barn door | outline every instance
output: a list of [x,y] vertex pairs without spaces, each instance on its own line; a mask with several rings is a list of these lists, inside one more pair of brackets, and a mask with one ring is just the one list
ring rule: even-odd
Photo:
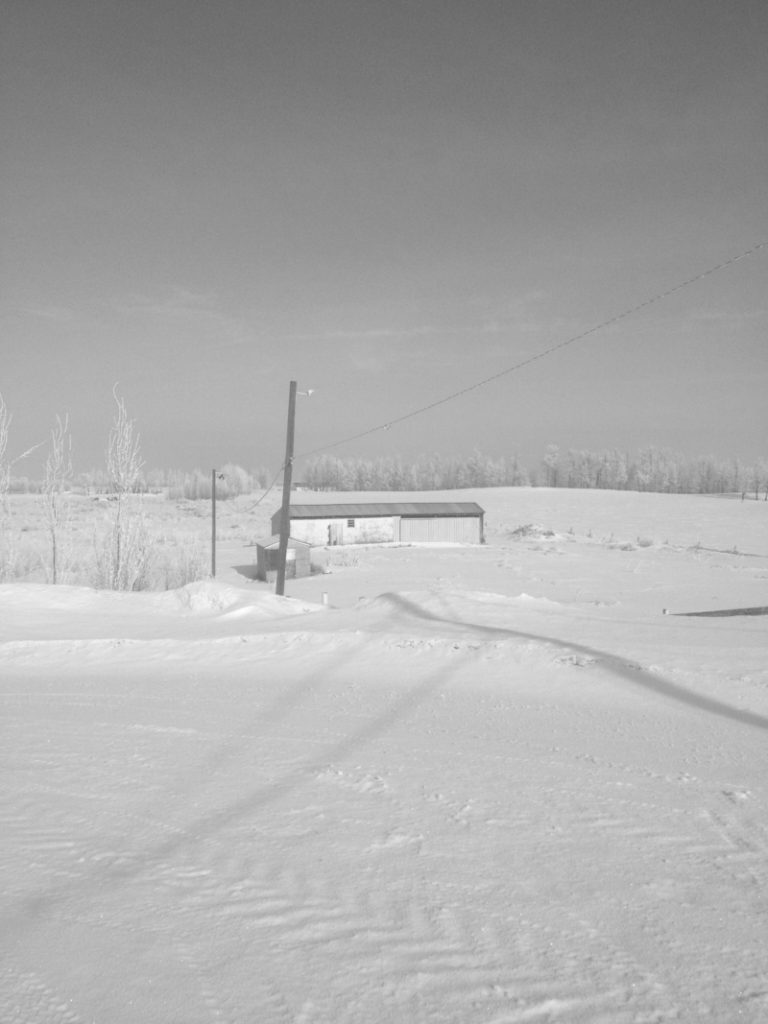
[[400,526],[400,540],[406,542],[432,542],[477,543],[481,541],[479,519],[471,516],[459,517],[444,516],[438,517],[410,517],[402,516]]
[[331,523],[328,528],[328,541],[329,545],[334,546],[343,544],[343,528],[341,523]]

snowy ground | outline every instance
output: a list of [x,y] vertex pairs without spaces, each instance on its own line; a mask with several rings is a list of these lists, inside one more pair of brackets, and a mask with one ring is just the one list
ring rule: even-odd
[[293,582],[283,600],[243,576],[243,550],[221,559],[219,580],[161,594],[115,594],[27,583],[0,586],[0,706],[2,713],[0,1020],[5,1024],[512,1024],[516,1022],[754,1022],[768,1021],[768,616],[691,617],[663,613],[768,606],[768,504],[707,498],[535,490],[467,492],[488,511],[488,544],[482,547],[364,548],[328,573]]

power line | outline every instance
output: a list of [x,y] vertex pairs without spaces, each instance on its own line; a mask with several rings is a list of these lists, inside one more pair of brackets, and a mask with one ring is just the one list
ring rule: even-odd
[[273,478],[261,496],[251,505],[245,510],[246,514],[250,512],[260,504],[268,495],[274,487],[277,481],[282,474],[285,468],[285,464],[283,464]]
[[671,287],[583,331],[536,354],[421,407],[365,430],[312,450],[298,453],[295,458],[308,457],[371,435],[380,431],[385,431],[398,424],[425,413],[465,395],[588,337],[622,320],[719,271],[768,247],[768,242],[762,242],[736,256],[729,258],[706,270]]

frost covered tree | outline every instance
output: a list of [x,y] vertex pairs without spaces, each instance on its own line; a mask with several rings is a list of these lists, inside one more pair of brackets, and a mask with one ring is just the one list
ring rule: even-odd
[[755,500],[759,500],[761,488],[765,491],[764,500],[768,502],[768,460],[762,459],[757,461],[751,469],[750,476],[750,484],[751,488],[754,492]]
[[226,497],[234,497],[240,495],[249,493],[251,489],[251,480],[248,474],[244,468],[236,464],[228,463],[221,468],[221,474],[224,478],[223,483]]
[[68,415],[63,418],[57,416],[56,423],[51,432],[50,445],[45,464],[42,497],[44,512],[51,545],[51,581],[55,584],[59,582],[62,566],[62,532],[66,525],[69,511],[66,493],[72,479],[71,437]]
[[15,575],[16,544],[12,528],[11,517],[8,495],[11,488],[11,471],[14,465],[28,456],[41,447],[42,442],[32,446],[12,460],[8,455],[8,445],[12,415],[9,411],[0,393],[0,579],[10,578]]
[[124,399],[119,395],[115,384],[113,392],[116,408],[108,439],[106,462],[114,508],[107,551],[102,550],[98,573],[99,581],[112,590],[134,590],[143,587],[151,558],[151,545],[141,510],[131,506],[130,502],[140,482],[143,463],[140,450],[140,439],[134,421],[128,415]]
[[10,464],[7,458],[7,450],[10,426],[12,417],[0,392],[0,501],[3,513],[7,512],[7,498],[10,482]]
[[0,580],[7,578],[10,573],[10,567],[12,560],[12,551],[8,494],[10,483],[10,464],[7,457],[7,453],[10,425],[12,417],[8,410],[2,395],[0,393]]
[[542,462],[545,474],[545,482],[546,486],[557,487],[560,479],[559,468],[560,451],[558,445],[551,443],[546,446]]

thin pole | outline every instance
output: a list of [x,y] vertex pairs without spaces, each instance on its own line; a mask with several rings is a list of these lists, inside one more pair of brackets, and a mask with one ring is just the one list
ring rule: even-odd
[[211,498],[212,508],[212,529],[211,552],[211,575],[214,579],[216,575],[216,469],[212,469],[212,476]]
[[286,564],[290,525],[290,516],[289,512],[294,442],[296,391],[297,385],[296,381],[290,381],[287,432],[282,501],[280,524],[280,536],[278,552],[278,565],[275,591],[276,595],[284,595]]

